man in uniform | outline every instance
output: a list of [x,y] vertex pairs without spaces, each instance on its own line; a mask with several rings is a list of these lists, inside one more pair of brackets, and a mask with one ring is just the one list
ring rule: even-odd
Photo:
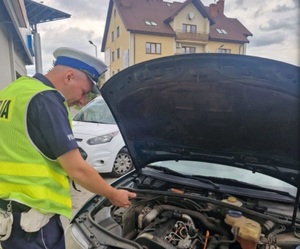
[[[71,118],[68,107],[74,105],[84,105],[86,96],[90,92],[100,93],[96,83],[107,68],[99,59],[77,50],[69,48],[58,48],[54,53],[56,60],[54,67],[45,75],[37,74],[32,77],[21,77],[0,91],[0,209],[0,239],[3,249],[29,249],[50,248],[61,249],[65,248],[63,231],[59,216],[61,215],[71,218],[72,208],[68,177],[91,192],[107,197],[114,206],[130,206],[130,198],[134,198],[136,194],[123,190],[115,189],[104,180],[93,167],[86,163],[81,156],[71,128]],[[13,223],[10,218],[10,214],[13,218]]]

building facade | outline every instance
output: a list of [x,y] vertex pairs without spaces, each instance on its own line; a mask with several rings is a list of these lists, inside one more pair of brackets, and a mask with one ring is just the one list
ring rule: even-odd
[[31,31],[29,26],[29,22],[27,18],[26,9],[23,0],[0,0],[0,69],[0,73],[1,77],[0,84],[0,89],[1,89],[17,78],[22,75],[26,75],[27,71],[25,65],[33,65],[33,58],[29,48],[30,44]]
[[251,32],[246,28],[235,18],[227,18],[224,14],[224,0],[219,0],[207,7],[203,5],[200,0],[187,0],[183,3],[177,2],[166,2],[162,0],[110,0],[108,10],[101,51],[105,53],[105,62],[109,68],[106,74],[106,80],[116,73],[130,66],[141,62],[160,57],[186,53],[223,53],[246,54],[246,45],[249,43],[248,36],[252,36]]

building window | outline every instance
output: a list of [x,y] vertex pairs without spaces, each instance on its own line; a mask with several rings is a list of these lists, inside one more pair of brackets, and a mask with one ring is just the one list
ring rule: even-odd
[[115,61],[115,52],[112,52],[112,62]]
[[146,45],[146,54],[161,54],[161,43],[153,43],[147,42]]
[[111,34],[111,40],[113,43],[114,39],[114,31],[112,31]]
[[217,27],[216,31],[220,34],[226,34],[224,35],[228,34],[226,30],[224,29],[218,29]]
[[118,26],[116,30],[116,33],[117,39],[120,35],[120,27]]
[[156,22],[152,21],[145,20],[145,24],[149,26],[158,26]]
[[184,46],[182,48],[182,52],[186,54],[196,53],[196,47],[192,47]]
[[183,24],[182,27],[182,32],[187,33],[196,33],[197,31],[197,25]]
[[231,53],[231,49],[227,49],[219,48],[218,51],[218,53],[225,53],[230,54]]
[[120,48],[118,48],[117,51],[117,59],[121,58],[120,57]]

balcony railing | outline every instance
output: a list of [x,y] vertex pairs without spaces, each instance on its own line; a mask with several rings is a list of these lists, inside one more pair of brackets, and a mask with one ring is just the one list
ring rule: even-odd
[[208,42],[209,35],[206,33],[202,33],[198,32],[194,33],[188,32],[182,32],[182,30],[178,30],[177,32],[176,30],[176,38],[177,42],[179,40],[198,42]]

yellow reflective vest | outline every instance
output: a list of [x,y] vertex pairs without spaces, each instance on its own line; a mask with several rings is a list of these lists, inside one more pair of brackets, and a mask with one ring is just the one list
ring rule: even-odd
[[[22,203],[38,210],[44,213],[55,213],[71,218],[72,212],[72,206],[68,179],[66,173],[56,160],[51,160],[41,153],[35,146],[29,136],[27,128],[27,110],[30,100],[37,94],[43,91],[57,91],[53,88],[50,88],[34,78],[25,77],[21,77],[2,90],[0,92],[0,199],[13,200]],[[68,108],[65,102],[67,110]]]

